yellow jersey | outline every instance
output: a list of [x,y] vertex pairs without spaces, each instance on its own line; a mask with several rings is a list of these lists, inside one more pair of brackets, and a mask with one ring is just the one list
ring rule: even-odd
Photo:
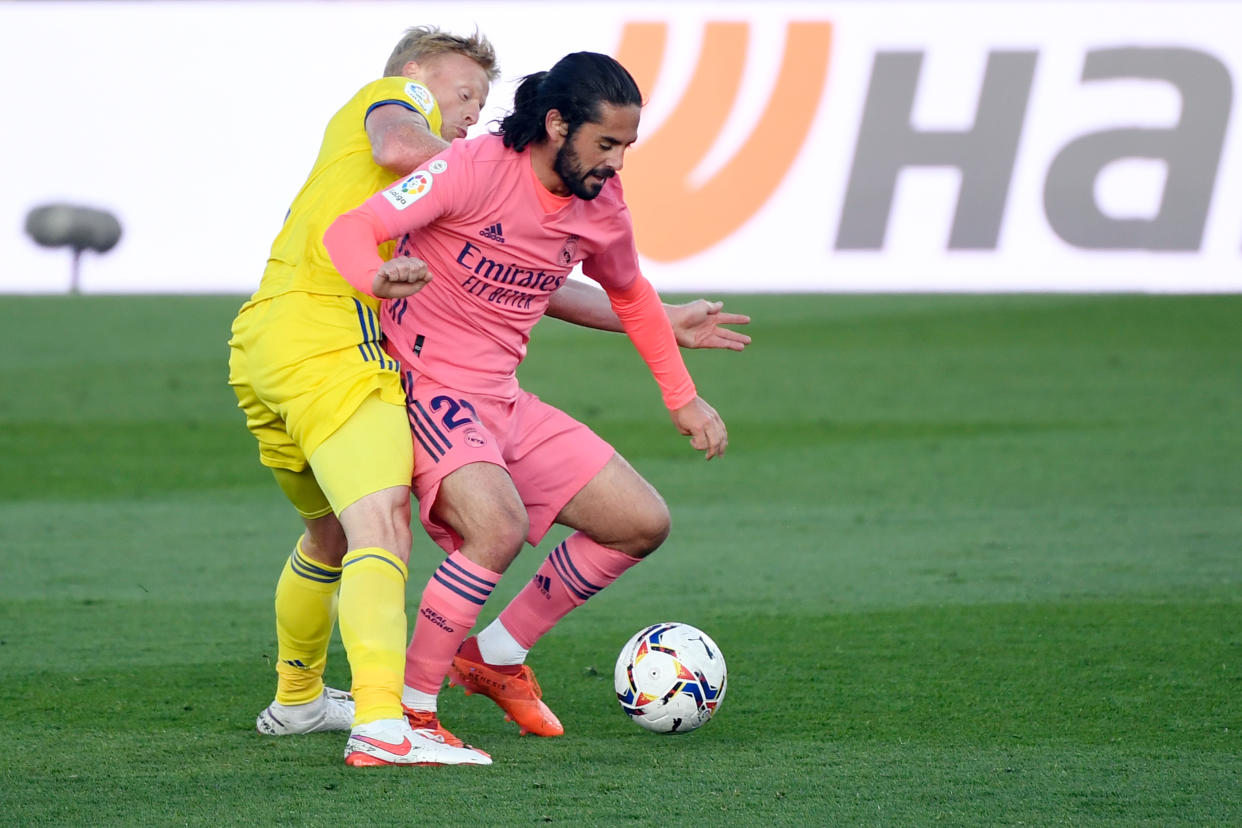
[[[428,122],[432,134],[439,136],[443,118],[434,97],[425,85],[398,75],[374,81],[361,88],[329,121],[317,159],[308,178],[291,205],[282,228],[273,243],[260,286],[248,304],[293,291],[325,295],[355,297],[373,309],[378,309],[378,301],[355,290],[336,272],[323,245],[323,233],[340,214],[354,208],[401,177],[375,164],[365,126],[366,116],[377,106],[395,104],[420,113]],[[391,243],[381,252],[390,259]]]

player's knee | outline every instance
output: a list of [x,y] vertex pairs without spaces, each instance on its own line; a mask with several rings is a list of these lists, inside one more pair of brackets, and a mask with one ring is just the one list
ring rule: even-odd
[[512,556],[516,556],[524,544],[529,533],[529,516],[520,503],[499,504],[499,509],[481,530],[489,547]]
[[396,492],[384,492],[368,496],[347,507],[340,515],[349,548],[379,547],[390,552],[404,560],[408,559],[412,538],[410,523],[410,507],[408,493]]
[[387,531],[393,545],[392,550],[399,554],[408,554],[413,540],[411,525],[411,511],[408,496],[393,504],[387,515]]
[[477,508],[465,514],[458,513],[456,525],[462,538],[461,550],[470,560],[493,571],[504,572],[520,552],[529,533],[529,519],[519,500],[514,504],[502,501],[486,503],[486,508]]
[[410,516],[407,509],[404,515],[394,515],[394,519],[390,527],[391,546],[387,547],[396,554],[404,556],[409,554],[413,540],[412,532],[410,526]]
[[344,531],[334,515],[329,515],[322,518],[306,521],[306,531],[302,539],[302,553],[310,558],[334,566],[340,566],[342,560],[347,551],[347,543]]
[[671,529],[671,516],[666,504],[661,499],[657,499],[637,512],[632,524],[632,535],[623,551],[635,557],[645,557],[660,547],[667,538]]

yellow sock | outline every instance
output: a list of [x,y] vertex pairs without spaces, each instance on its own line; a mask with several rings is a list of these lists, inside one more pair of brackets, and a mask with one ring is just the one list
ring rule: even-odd
[[400,718],[407,629],[405,609],[407,567],[398,557],[383,549],[374,547],[352,550],[344,557],[339,606],[339,625],[352,673],[352,691],[355,702],[354,726],[381,719]]
[[322,693],[327,651],[337,611],[337,594],[341,579],[341,569],[317,562],[302,553],[302,541],[300,537],[294,551],[287,561],[278,581],[275,598],[278,650],[276,702],[291,705],[313,701]]

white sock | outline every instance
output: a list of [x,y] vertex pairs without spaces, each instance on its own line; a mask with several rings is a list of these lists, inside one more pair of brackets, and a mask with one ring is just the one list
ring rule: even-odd
[[499,665],[516,665],[523,664],[529,651],[518,643],[497,618],[477,635],[477,642],[483,661],[488,664]]
[[437,712],[437,703],[438,699],[437,695],[423,692],[408,686],[404,686],[402,694],[402,701],[403,705],[417,711]]

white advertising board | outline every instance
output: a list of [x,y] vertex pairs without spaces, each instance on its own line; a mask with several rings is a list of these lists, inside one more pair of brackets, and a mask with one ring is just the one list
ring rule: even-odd
[[359,86],[376,77],[403,28],[420,23],[489,34],[502,61],[482,126],[507,110],[516,80],[575,50],[608,51],[628,66],[648,97],[640,136],[622,172],[647,275],[663,291],[1117,291],[1234,292],[1242,290],[1242,142],[1233,115],[1234,87],[1242,74],[1242,4],[1219,2],[659,2],[471,2],[73,2],[0,4],[0,147],[0,293],[60,292],[70,284],[70,253],[40,248],[23,232],[26,213],[42,203],[71,202],[111,210],[122,222],[125,236],[113,251],[81,260],[81,288],[86,292],[250,292],[258,281],[271,239],[309,168],[328,118]]

